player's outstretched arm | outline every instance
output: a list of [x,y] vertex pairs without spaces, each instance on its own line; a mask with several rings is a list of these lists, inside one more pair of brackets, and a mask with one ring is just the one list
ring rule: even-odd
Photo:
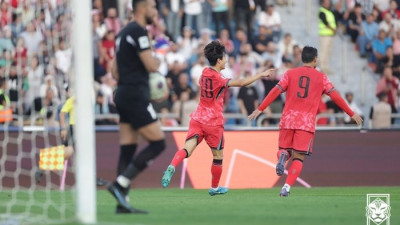
[[233,87],[241,87],[246,86],[250,84],[263,77],[267,77],[271,75],[276,72],[276,69],[269,69],[267,70],[250,77],[242,78],[244,79],[231,80],[228,82],[228,86]]
[[275,86],[268,94],[258,108],[250,115],[248,117],[249,120],[253,120],[257,118],[275,99],[282,93],[282,90]]
[[112,64],[112,68],[111,73],[113,78],[117,81],[119,80],[119,76],[118,69],[116,61],[116,57],[114,57]]
[[363,121],[363,120],[359,115],[354,113],[340,95],[338,91],[334,90],[333,92],[329,94],[330,98],[334,101],[334,103],[338,106],[347,114],[356,122],[358,126],[361,126]]

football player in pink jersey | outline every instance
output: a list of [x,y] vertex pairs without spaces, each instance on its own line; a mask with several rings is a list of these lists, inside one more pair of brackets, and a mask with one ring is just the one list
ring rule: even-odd
[[302,55],[303,66],[293,69],[287,71],[279,82],[269,93],[265,98],[262,103],[249,117],[250,120],[256,119],[275,99],[280,93],[286,92],[286,99],[279,126],[280,131],[279,136],[279,141],[278,162],[276,166],[276,172],[279,177],[283,174],[286,161],[292,156],[292,163],[289,169],[285,185],[281,188],[280,196],[285,197],[289,196],[290,189],[301,172],[305,155],[312,155],[312,148],[315,130],[315,123],[318,108],[322,94],[326,94],[345,112],[360,126],[362,125],[362,118],[351,110],[330,81],[325,74],[316,70],[318,50],[315,48],[307,46],[303,48]]
[[248,85],[263,77],[267,77],[274,73],[274,69],[267,70],[254,76],[248,77],[241,79],[233,80],[223,77],[220,71],[224,69],[227,60],[224,46],[217,41],[213,41],[206,46],[204,50],[204,54],[211,66],[204,69],[200,78],[200,101],[196,110],[191,115],[191,119],[184,148],[176,152],[176,153],[167,169],[164,173],[161,183],[164,188],[168,186],[177,166],[186,158],[192,154],[198,144],[204,139],[211,149],[213,156],[213,162],[211,166],[212,179],[209,194],[212,196],[227,193],[228,189],[224,187],[219,187],[219,182],[222,171],[222,167],[224,143],[223,130],[224,132],[224,122],[223,111],[224,97],[228,87],[240,87]]

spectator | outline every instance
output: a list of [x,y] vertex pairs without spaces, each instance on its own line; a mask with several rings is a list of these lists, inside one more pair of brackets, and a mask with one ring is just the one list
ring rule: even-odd
[[229,37],[232,38],[232,35],[230,31],[229,21],[228,6],[228,1],[226,0],[208,0],[208,1],[212,6],[212,11],[213,21],[215,24],[215,28],[217,36],[220,36],[221,26],[222,24],[224,29],[228,30],[229,34]]
[[329,117],[325,115],[319,115],[321,114],[325,114],[329,113],[326,102],[325,101],[324,95],[322,95],[321,98],[321,100],[318,107],[317,114],[320,118],[317,120],[316,124],[318,125],[322,125],[327,126],[329,121]]
[[99,11],[95,9],[96,10],[92,10],[92,16],[93,26],[95,33],[101,40],[104,37],[107,32],[107,27],[101,20],[100,13]]
[[336,33],[336,22],[334,14],[330,10],[331,4],[331,0],[322,0],[321,6],[319,13],[319,39],[320,59],[321,70],[327,74],[332,74],[332,70],[330,69],[329,62],[333,41],[333,38]]
[[247,36],[246,35],[245,30],[241,29],[237,29],[234,41],[234,55],[237,56],[241,53],[249,54],[252,50],[251,42],[249,41]]
[[[345,93],[345,99],[351,110],[355,113],[363,117],[363,113],[357,104],[355,103],[354,98],[354,94],[352,92],[349,92]],[[345,124],[357,124],[350,118],[351,117],[346,114],[344,120]]]
[[181,26],[183,15],[183,9],[182,11],[183,5],[183,0],[163,0],[164,4],[163,5],[162,12],[163,16],[167,18],[167,29],[173,40],[176,41],[177,39],[181,34]]
[[269,42],[265,52],[262,54],[262,58],[265,60],[269,60],[272,61],[275,68],[280,68],[282,65],[282,55],[276,47],[276,44],[273,42]]
[[12,21],[10,25],[12,32],[13,42],[16,43],[17,37],[21,36],[20,35],[24,30],[24,25],[22,24],[21,15],[20,13],[16,14],[15,12],[13,15],[12,13]]
[[96,81],[100,81],[100,77],[104,75],[106,72],[106,71],[101,64],[104,60],[103,57],[104,51],[101,38],[99,35],[99,34],[96,29],[95,21],[93,18],[93,33],[92,37],[93,55],[94,74],[94,78]]
[[[30,65],[27,69],[27,73],[28,89],[27,94],[25,98],[25,109],[28,111],[36,110],[34,111],[40,111],[42,107],[41,108],[42,97],[40,94],[40,87],[43,81],[44,69],[42,65],[39,62],[37,57],[32,57]],[[32,109],[32,102],[34,107]]]
[[367,53],[367,51],[371,51],[372,49],[372,41],[378,36],[379,30],[379,25],[375,22],[373,17],[371,13],[366,16],[366,21],[363,21],[361,29],[359,31],[359,35],[357,40],[357,44],[359,51],[361,57],[366,57]]
[[113,31],[108,31],[106,34],[106,35],[102,42],[102,57],[101,57],[103,61],[102,64],[106,72],[111,72],[112,60],[114,58],[115,52],[115,35]]
[[[399,84],[399,79],[393,76],[393,73],[391,68],[389,67],[385,67],[384,69],[382,78],[378,81],[376,92],[376,94],[382,93],[386,93],[388,97],[388,102],[391,106],[392,110],[392,113],[397,113],[398,104]],[[392,119],[392,124],[394,121],[394,119]]]
[[180,96],[180,98],[176,101],[174,103],[172,107],[172,112],[178,115],[178,119],[180,123],[181,126],[189,126],[190,118],[190,114],[196,110],[200,97],[200,92],[195,93],[193,92],[187,91],[183,91]]
[[59,44],[59,49],[55,52],[56,62],[56,67],[62,74],[63,75],[67,74],[71,66],[72,58],[72,52],[71,48],[67,48],[66,44],[64,39],[60,39]]
[[278,51],[283,55],[281,56],[287,60],[291,60],[293,63],[293,47],[298,44],[297,43],[294,39],[293,41],[292,35],[290,33],[286,33],[284,36],[284,39],[279,42],[278,45]]
[[391,127],[391,107],[389,103],[388,105],[388,97],[386,93],[382,92],[377,95],[379,102],[371,107],[370,114],[370,128],[376,129],[389,128]]
[[23,25],[27,25],[33,21],[35,17],[35,13],[33,9],[30,4],[32,2],[28,1],[24,1],[23,4],[22,12],[21,13],[21,17]]
[[116,8],[109,8],[107,11],[107,18],[104,19],[104,21],[108,31],[111,31],[115,33],[113,34],[118,34],[121,28],[121,23],[117,16],[117,12]]
[[[201,31],[201,35],[198,41],[199,42],[199,46],[204,46],[211,42],[213,40],[212,36],[214,33],[213,31],[208,28],[203,28]],[[198,49],[202,49],[204,48],[200,48]]]
[[[241,87],[240,86],[238,97],[239,112],[247,118],[247,116],[251,114],[258,106],[258,100],[259,98],[256,87],[255,87],[254,83],[247,86]],[[252,71],[246,71],[244,75],[244,77],[249,77],[252,75]],[[254,126],[256,121],[252,121],[253,126]]]
[[172,92],[170,94],[171,97],[173,94],[174,88],[178,86],[179,84],[179,77],[180,73],[184,71],[185,70],[182,70],[178,62],[176,60],[171,66],[166,76],[167,84],[169,88]]
[[352,11],[350,12],[348,20],[347,32],[350,36],[351,37],[351,41],[354,43],[356,42],[360,31],[362,26],[362,22],[365,21],[366,18],[362,11],[362,8],[360,3],[356,3]]
[[400,10],[398,8],[397,2],[395,0],[391,0],[389,4],[389,9],[383,11],[382,14],[382,18],[385,18],[386,14],[390,14],[392,18],[396,19],[400,19]]
[[193,35],[193,31],[190,27],[186,26],[183,29],[183,35],[182,37],[178,37],[177,42],[178,48],[180,49],[180,53],[184,56],[185,60],[190,62],[193,56],[193,54],[196,50],[198,46],[198,42],[196,38]]
[[258,24],[267,27],[268,31],[270,31],[273,41],[277,43],[280,40],[282,32],[281,25],[281,20],[279,12],[275,11],[274,6],[275,5],[271,4],[267,6],[266,10],[261,12],[258,19]]
[[10,105],[10,100],[7,94],[6,95],[7,83],[4,77],[0,77],[0,110],[4,110],[8,108]]
[[14,49],[14,46],[12,38],[12,32],[10,26],[7,26],[3,27],[3,34],[1,38],[0,39],[0,52],[3,52],[4,50],[11,51]]
[[186,69],[187,67],[187,63],[184,56],[181,52],[178,52],[178,45],[172,42],[169,50],[165,57],[166,62],[168,66],[168,69],[171,70],[172,66],[177,66],[179,71],[182,71]]
[[386,54],[378,61],[377,68],[377,73],[382,73],[385,66],[386,67],[391,67],[393,71],[393,75],[397,77],[399,77],[400,73],[400,55],[394,55],[393,50],[394,49],[390,46],[386,48]]
[[7,67],[13,65],[13,58],[10,51],[5,50],[2,52],[2,56],[0,60],[0,67],[2,68]]
[[55,84],[54,83],[54,79],[52,75],[46,75],[44,79],[44,83],[41,84],[40,89],[40,96],[41,98],[45,98],[47,90],[50,89],[51,89],[53,94],[57,99],[58,97],[58,90]]
[[379,11],[383,12],[389,10],[389,8],[390,2],[387,0],[373,0],[374,6],[375,9],[376,7]]
[[26,65],[27,57],[28,53],[27,55],[28,50],[25,46],[25,41],[23,37],[19,37],[21,38],[18,38],[16,46],[14,52],[14,64],[20,69],[25,67]]
[[189,96],[190,95],[194,92],[193,91],[189,84],[189,77],[187,73],[186,73],[183,72],[178,75],[178,84],[174,86],[174,90],[172,96],[173,103],[176,100],[181,99],[181,94],[184,92],[188,92]]
[[4,27],[11,23],[12,15],[8,2],[9,1],[2,1],[0,7],[0,25],[2,29]]
[[[99,91],[96,96],[95,109],[94,108],[95,116],[103,115],[107,115],[110,114],[110,107],[108,102],[101,91]],[[116,119],[108,118],[96,118],[95,123],[97,125],[113,125],[117,124],[117,123]]]
[[[200,33],[200,32],[203,27],[202,7],[202,0],[183,0],[184,4],[185,22],[185,26],[194,27],[195,27],[195,31],[194,34],[199,37]],[[195,26],[193,26],[193,21],[195,21]]]
[[373,40],[372,45],[373,57],[372,62],[379,62],[384,57],[386,53],[386,49],[391,46],[392,46],[392,41],[390,38],[386,37],[386,34],[384,30],[380,30],[377,39]]
[[198,91],[199,89],[199,80],[202,73],[203,69],[207,67],[206,60],[204,56],[204,54],[200,54],[196,63],[191,67],[190,71],[190,75],[191,79],[192,87],[194,90],[194,91]]
[[10,106],[14,114],[23,113],[23,112],[18,111],[19,107],[18,106],[19,101],[23,101],[22,95],[23,97],[25,94],[26,87],[24,87],[24,84],[22,78],[21,80],[22,73],[21,75],[21,70],[18,70],[16,66],[11,66],[10,68],[8,81],[7,85],[10,103]]
[[395,34],[393,38],[393,46],[392,44],[393,50],[393,54],[396,55],[400,55],[400,30],[398,30]]
[[379,23],[379,28],[380,30],[384,30],[388,37],[392,38],[399,29],[400,27],[400,21],[397,19],[392,19],[391,14],[386,14],[384,18],[384,20]]
[[105,99],[108,103],[110,108],[111,113],[115,113],[115,106],[113,92],[116,86],[116,82],[112,77],[111,73],[108,73],[101,77],[101,79],[100,92],[102,93]]
[[44,125],[54,127],[56,127],[57,124],[55,120],[55,116],[60,103],[59,99],[54,95],[53,90],[54,89],[48,88],[46,91],[45,97],[42,100],[41,104],[40,115],[45,122]]
[[242,1],[234,1],[234,7],[236,30],[240,29],[244,31],[247,35],[246,35],[250,40],[253,36],[253,20],[255,12],[256,7],[255,2],[254,0],[244,0]]
[[225,46],[225,50],[228,55],[229,55],[233,54],[234,50],[234,46],[233,42],[230,38],[229,32],[228,29],[223,29],[220,31],[220,35],[218,40],[221,44]]
[[30,23],[27,23],[25,31],[21,34],[21,37],[24,39],[26,47],[28,51],[28,55],[31,56],[37,53],[39,44],[43,39],[42,33],[39,32],[35,30],[35,28],[33,22],[28,22]]
[[274,40],[269,36],[267,36],[268,28],[264,25],[260,25],[258,28],[258,34],[253,40],[253,47],[254,51],[261,55],[265,52],[268,51],[268,44]]

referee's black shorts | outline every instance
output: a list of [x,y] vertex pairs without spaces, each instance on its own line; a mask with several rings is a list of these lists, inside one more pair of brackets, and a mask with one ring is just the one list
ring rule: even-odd
[[131,99],[125,96],[121,96],[121,94],[117,92],[115,98],[116,107],[120,118],[120,123],[128,123],[136,130],[147,125],[157,121],[157,115],[150,102],[146,101],[136,100]]

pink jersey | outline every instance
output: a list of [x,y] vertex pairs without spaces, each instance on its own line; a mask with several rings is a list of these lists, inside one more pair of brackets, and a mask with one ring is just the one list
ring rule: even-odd
[[311,132],[315,132],[315,121],[322,94],[329,94],[335,89],[333,85],[329,80],[326,75],[310,67],[303,66],[301,67],[289,70],[285,73],[283,77],[277,85],[282,91],[286,91],[286,97],[285,106],[281,118],[280,125],[280,129],[298,129]]
[[196,110],[191,114],[191,118],[202,124],[206,124],[210,126],[216,126],[224,124],[223,110],[224,101],[224,97],[227,90],[228,86],[227,86],[229,79],[225,78],[218,72],[211,68],[205,68],[203,71],[199,81],[201,94],[199,104]]

